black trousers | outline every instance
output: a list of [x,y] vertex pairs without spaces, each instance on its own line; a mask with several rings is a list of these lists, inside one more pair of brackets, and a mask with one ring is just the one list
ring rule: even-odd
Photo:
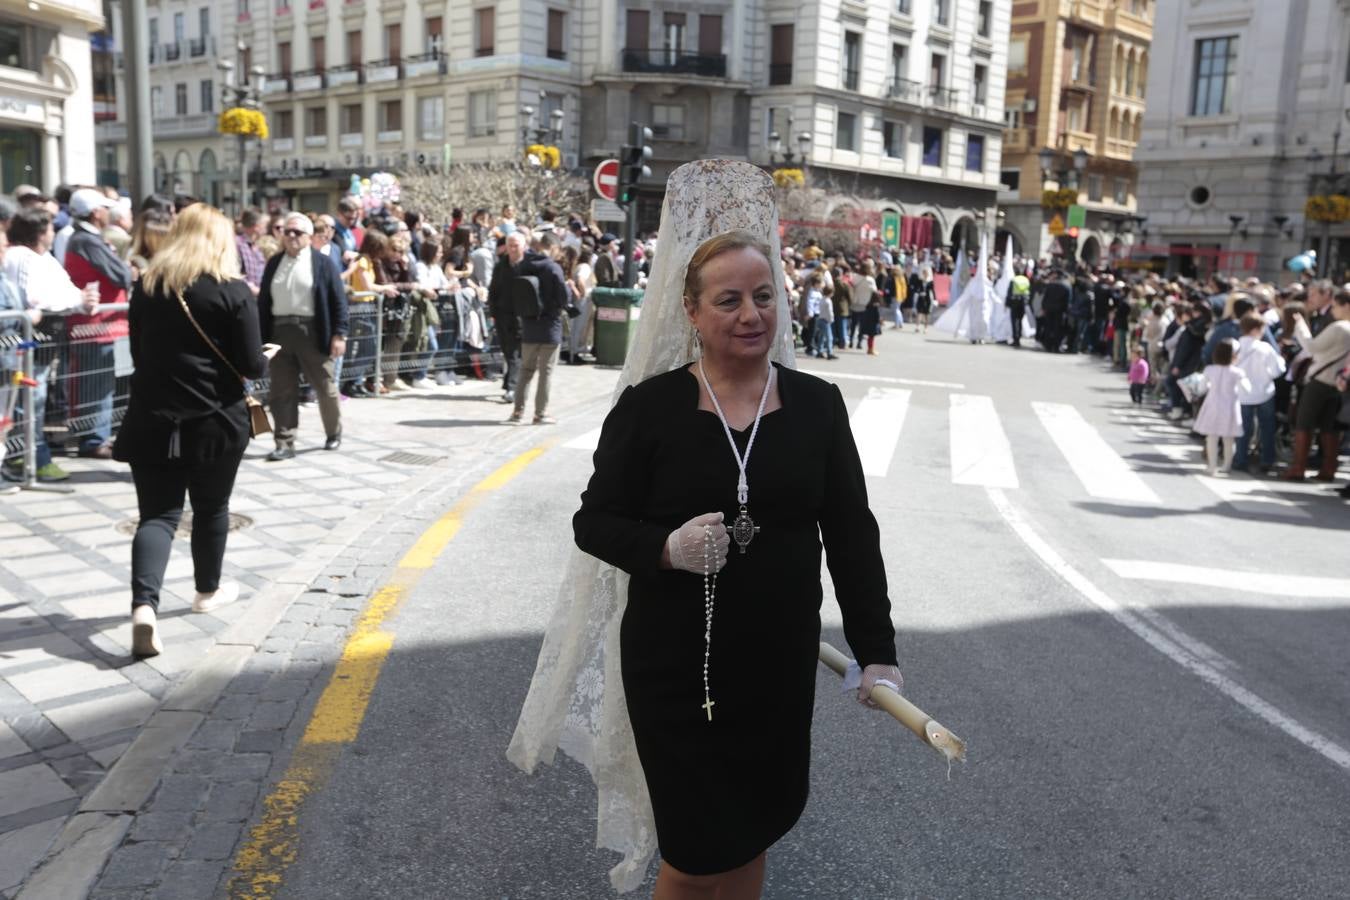
[[1008,310],[1010,315],[1011,333],[1011,338],[1014,345],[1020,346],[1020,342],[1023,335],[1025,308],[1025,303],[1019,304],[1008,304]]
[[516,391],[521,365],[522,344],[520,334],[509,328],[500,328],[497,332],[498,341],[503,355],[504,367],[503,390],[512,392]]
[[131,469],[137,494],[139,522],[132,546],[132,607],[148,604],[157,609],[174,535],[182,517],[185,495],[191,500],[193,515],[191,545],[196,591],[204,593],[214,592],[219,586],[228,530],[229,500],[242,455],[242,447],[238,454],[194,466],[132,464]]

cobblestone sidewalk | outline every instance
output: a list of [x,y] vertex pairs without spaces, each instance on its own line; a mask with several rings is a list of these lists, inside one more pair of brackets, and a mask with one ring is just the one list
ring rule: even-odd
[[[130,660],[129,569],[135,498],[128,471],[121,465],[85,460],[61,461],[72,473],[71,494],[20,493],[0,496],[0,863],[0,897],[11,899],[57,840],[70,840],[70,823],[133,741],[153,731],[153,716],[193,715],[174,730],[190,733],[206,712],[212,713],[155,794],[151,814],[138,816],[127,848],[148,856],[150,845],[171,839],[189,842],[160,860],[173,860],[171,881],[160,886],[160,896],[187,897],[199,894],[166,886],[196,883],[191,864],[223,860],[225,841],[220,828],[184,828],[200,813],[203,823],[222,827],[246,816],[298,701],[394,554],[414,526],[407,513],[417,501],[454,487],[474,466],[483,444],[529,437],[502,424],[505,411],[492,384],[472,383],[421,395],[344,403],[344,443],[338,454],[302,448],[296,460],[272,465],[261,458],[271,445],[254,442],[241,468],[230,509],[249,521],[230,536],[224,574],[241,584],[241,601],[208,614],[191,613],[192,569],[186,540],[175,541],[159,618],[166,652],[142,663]],[[201,692],[188,676],[222,644],[240,646],[239,664],[215,685],[215,693]],[[614,374],[589,370],[569,376],[579,382],[576,396],[587,402],[604,393]],[[136,888],[119,873],[144,868],[116,862],[104,874],[99,892]],[[177,688],[192,696],[167,713],[163,701]],[[215,696],[228,683],[228,692],[214,710]]]

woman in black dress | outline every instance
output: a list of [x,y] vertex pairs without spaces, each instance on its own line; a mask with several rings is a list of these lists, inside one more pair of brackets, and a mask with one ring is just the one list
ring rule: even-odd
[[194,612],[208,612],[238,598],[239,584],[220,580],[228,530],[229,501],[237,470],[251,435],[242,378],[263,378],[275,346],[261,344],[255,301],[239,270],[232,223],[221,212],[203,204],[193,204],[179,214],[162,247],[134,287],[128,312],[131,351],[135,367],[128,406],[113,449],[114,458],[130,464],[138,501],[139,520],[132,546],[132,652],[137,657],[154,656],[163,649],[156,625],[160,594],[174,536],[188,496],[194,509],[191,545],[196,592],[192,606]]
[[[758,897],[763,881],[765,851],[793,826],[807,802],[811,726],[820,626],[822,540],[844,618],[846,638],[864,672],[860,700],[878,680],[900,686],[877,523],[869,511],[864,478],[841,394],[830,383],[768,362],[777,330],[777,297],[767,249],[749,234],[732,232],[709,239],[692,255],[685,279],[685,310],[703,345],[700,360],[626,389],[604,423],[591,480],[573,522],[578,547],[632,576],[620,637],[623,689],[655,817],[662,862],[654,897]],[[729,546],[727,523],[746,513],[758,530],[746,544]],[[705,585],[713,587],[710,619]]]

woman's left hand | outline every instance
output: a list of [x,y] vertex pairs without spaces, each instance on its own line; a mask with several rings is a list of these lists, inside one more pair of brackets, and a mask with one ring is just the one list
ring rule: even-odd
[[872,688],[879,683],[884,684],[899,693],[903,693],[904,682],[900,670],[895,666],[880,664],[870,664],[863,670],[861,683],[858,689],[857,698],[863,705],[875,709],[880,707],[870,698]]

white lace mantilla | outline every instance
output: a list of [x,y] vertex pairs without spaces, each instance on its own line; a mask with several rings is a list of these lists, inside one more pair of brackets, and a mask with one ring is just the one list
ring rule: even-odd
[[[508,760],[529,773],[541,762],[551,763],[558,748],[587,767],[598,789],[597,846],[620,852],[624,859],[609,872],[612,885],[621,893],[641,885],[657,846],[651,806],[626,707],[620,669],[619,630],[628,590],[629,575],[574,548],[571,553],[529,690],[507,752]],[[668,180],[659,233],[659,247],[648,282],[638,329],[612,400],[627,387],[691,362],[694,357],[693,330],[683,310],[682,295],[687,265],[696,248],[713,236],[735,230],[747,231],[761,238],[773,251],[774,286],[778,297],[777,337],[770,357],[784,365],[795,367],[787,295],[784,282],[772,178],[763,170],[744,162],[717,159],[692,162],[677,169]]]

